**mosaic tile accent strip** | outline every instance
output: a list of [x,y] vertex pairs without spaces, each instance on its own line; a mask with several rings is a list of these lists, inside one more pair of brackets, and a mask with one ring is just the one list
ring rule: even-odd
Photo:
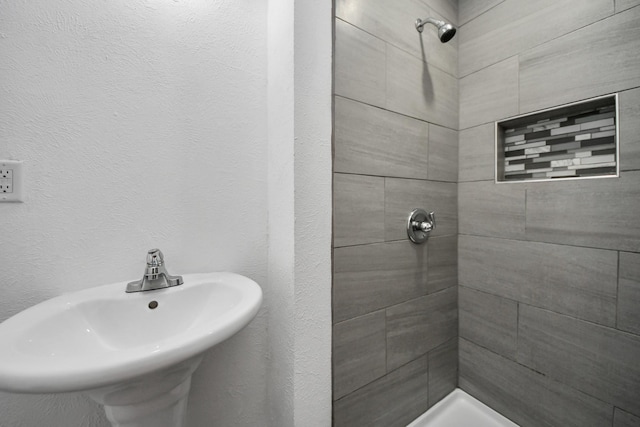
[[498,181],[510,181],[588,177],[617,175],[616,98],[612,96],[595,102],[571,105],[542,113],[524,116],[497,124],[499,161]]

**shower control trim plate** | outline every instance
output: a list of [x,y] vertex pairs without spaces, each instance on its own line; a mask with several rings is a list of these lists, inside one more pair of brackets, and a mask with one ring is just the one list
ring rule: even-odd
[[430,232],[435,229],[435,213],[431,212],[427,213],[424,209],[414,209],[410,214],[407,221],[407,234],[412,243],[419,244],[423,243],[428,239]]

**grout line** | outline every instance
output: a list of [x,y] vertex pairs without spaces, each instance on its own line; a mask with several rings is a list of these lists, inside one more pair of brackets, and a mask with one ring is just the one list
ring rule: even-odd
[[[453,128],[448,126],[436,123],[430,122],[421,118],[409,115],[403,113],[388,109],[388,108],[366,102],[340,94],[334,92],[333,96],[354,102],[391,113],[428,124],[448,129],[454,131],[458,132],[458,128]],[[386,88],[385,93],[386,95]]]
[[[415,59],[426,64],[435,68],[451,77],[456,80],[458,80],[459,76],[454,75],[438,66],[432,63],[425,61],[425,59],[406,49],[399,46],[390,40],[384,39],[377,35],[370,32],[369,31],[358,26],[335,15],[335,19],[341,21],[350,26],[371,36],[384,43],[409,55]],[[455,57],[456,61],[456,74],[457,74],[457,64],[458,52],[456,47],[456,53]],[[411,25],[412,23],[408,24]],[[386,51],[385,54],[386,57]]]
[[615,416],[616,408],[615,404],[612,404],[611,413],[611,426],[614,427],[615,427]]
[[483,11],[467,21],[461,24],[459,24],[459,28],[461,28],[471,22],[475,20],[486,13],[492,10],[501,4],[504,3],[505,0],[503,0],[494,5],[484,11]]
[[382,209],[383,207],[382,229],[382,236],[385,241],[387,241],[387,201],[388,181],[388,177],[384,177],[383,186],[383,204]]
[[[460,287],[479,293],[486,295],[504,300],[509,302],[518,303],[525,303],[516,299],[490,292],[484,289],[479,289],[466,285],[460,285],[457,287]],[[529,305],[531,304],[526,304]]]
[[493,177],[492,178],[480,179],[472,180],[468,180],[458,181],[458,184],[477,183],[481,182],[488,183],[495,183],[495,181]]
[[550,381],[563,387],[567,387],[579,393],[590,397],[601,402],[611,406],[616,406],[610,402],[607,402],[601,398],[593,395],[582,390],[574,387],[560,380],[550,376],[544,372],[538,371],[531,367],[518,362],[510,358],[496,352],[482,345],[477,343],[470,339],[462,338],[475,346],[480,348],[493,354],[494,355],[507,360],[541,377],[545,381]]
[[[640,88],[640,85],[626,88],[625,89],[611,92],[603,93],[585,98],[580,99],[575,101],[575,103],[594,98],[615,94],[620,94]],[[505,118],[496,118],[498,119],[471,125],[467,127],[458,129],[459,132],[470,130],[474,128],[490,124],[494,124],[496,121],[500,121],[509,119],[512,117],[507,117]],[[568,104],[574,103],[573,101],[571,102],[564,102],[561,104],[548,107],[540,108],[530,111],[525,112],[521,112],[518,116],[525,114],[534,114],[540,111],[545,110],[555,109],[557,107],[562,107]]]
[[385,111],[392,111],[388,109],[389,91],[389,78],[390,74],[389,69],[390,65],[389,56],[389,44],[385,40],[384,45],[384,88],[383,92],[384,98],[384,108],[381,108]]
[[517,87],[517,91],[516,95],[517,101],[517,106],[518,114],[522,114],[521,109],[521,77],[520,79],[521,73],[521,54],[519,51],[517,55],[515,55],[516,59],[517,73],[516,71]]
[[635,333],[623,330],[618,329],[614,326],[604,325],[591,320],[576,317],[572,315],[564,313],[561,313],[551,309],[537,306],[530,303],[519,301],[519,303],[533,308],[555,314],[556,315],[571,319],[575,321],[582,322],[588,324],[592,326],[603,328],[614,331],[619,334],[620,334],[637,339],[640,335]]
[[516,304],[516,339],[515,352],[514,356],[517,361],[518,359],[518,352],[520,341],[520,333],[519,335],[520,329],[520,303],[519,300]]
[[347,321],[355,319],[373,313],[383,310],[394,308],[401,305],[421,298],[430,297],[448,291],[457,287],[457,285],[452,285],[446,288],[438,290],[436,292],[420,294],[420,295],[410,297],[403,300],[390,305],[374,309],[371,311],[364,313],[355,315],[355,316],[340,320],[332,325],[335,325]]
[[[427,127],[426,150],[426,163],[424,166],[427,174],[427,178],[430,179],[433,173],[430,167],[430,163],[432,144],[431,137],[432,132],[430,128],[432,125],[427,123]],[[456,132],[456,139],[459,139],[459,136]],[[447,163],[451,163],[450,162],[447,158]]]
[[427,371],[427,378],[426,385],[427,383],[426,392],[427,408],[431,408],[430,396],[430,392],[429,394],[430,389],[431,379],[432,371],[431,373],[430,352],[434,350],[434,349],[429,350],[431,351],[427,351],[426,355]]
[[633,9],[637,7],[640,8],[640,4],[629,7],[626,9],[620,10],[622,11],[615,12],[615,3],[614,5],[614,15],[616,15],[627,11]]
[[388,321],[387,323],[388,315],[388,308],[384,308],[384,312],[385,332],[385,349],[384,347],[385,355],[385,375],[389,373],[389,361],[388,342],[388,333],[389,335],[388,326]]
[[[427,8],[430,8],[429,12],[432,16],[435,15],[440,15],[435,19],[439,19],[449,21],[458,28],[461,26],[458,23],[458,19],[457,6],[456,9],[456,15],[454,16],[450,16],[447,14],[443,13],[443,11],[438,8],[437,8],[430,4]],[[456,7],[457,5],[457,0],[456,2]]]
[[616,293],[615,316],[615,320],[614,324],[616,329],[619,329],[618,323],[619,323],[619,299],[620,277],[620,265],[621,251],[617,251],[617,255],[616,286]]
[[[352,248],[367,246],[374,245],[378,245],[390,243],[396,243],[405,242],[408,240],[407,236],[399,239],[395,239],[366,243],[343,245],[333,247],[333,249]],[[429,240],[434,239],[454,238],[458,236],[458,234],[447,234],[443,235],[437,235],[429,237]]]
[[[403,368],[410,364],[415,362],[421,358],[427,357],[429,352],[424,352],[426,353],[421,354],[415,358],[397,367],[383,375],[374,379],[366,384],[363,385],[341,397],[339,399],[333,400],[333,403],[337,402],[348,397],[357,392],[369,386],[378,381],[383,379],[394,372],[398,371],[398,370]],[[447,342],[454,338],[453,336],[451,339],[447,340]]]
[[[429,370],[428,357],[431,352],[432,352],[448,345],[454,341],[458,341],[458,337],[451,337],[439,345],[433,348],[426,352],[419,355],[415,358],[399,366],[388,372],[384,375],[377,378],[364,385],[333,401],[334,403],[368,386],[377,381],[398,370],[418,360],[423,357],[427,359],[427,374]],[[455,345],[456,349],[458,347],[458,343],[456,342]]]
[[337,326],[343,323],[354,320],[360,319],[366,316],[367,316],[384,311],[386,311],[386,307],[381,307],[383,308],[376,309],[366,313],[356,315],[356,316],[333,323],[332,326]]
[[398,179],[419,181],[439,183],[448,184],[459,184],[455,181],[448,181],[438,180],[423,178],[403,177],[397,176],[381,175],[362,173],[347,172],[337,171],[333,171],[334,174],[346,175],[366,177]]
[[[614,9],[613,13],[604,17],[562,34],[536,45],[527,48],[521,51],[517,54],[512,56],[516,56],[530,51],[546,44],[553,42],[573,33],[605,20],[613,17],[618,14],[616,14]],[[472,71],[472,72],[465,75],[460,75],[459,79],[466,77],[480,71],[497,64],[509,58],[505,58],[500,60],[486,66],[480,69]]]
[[435,296],[442,294],[448,291],[450,292],[453,288],[454,289],[458,287],[456,285],[452,285],[445,288],[441,289],[440,289],[434,292],[421,295],[408,299],[404,301],[393,304],[386,307],[384,308],[387,309],[394,308],[404,304],[408,302],[423,298]]
[[619,251],[634,253],[640,253],[640,251],[622,250],[613,248],[604,248],[595,246],[591,246],[572,244],[561,243],[545,241],[529,239],[525,237],[521,238],[508,237],[494,236],[490,236],[477,234],[463,233],[459,232],[459,235],[462,236],[493,239],[507,240],[516,242],[535,243],[568,247],[584,248],[589,249],[595,249],[603,251],[608,251],[612,252]]

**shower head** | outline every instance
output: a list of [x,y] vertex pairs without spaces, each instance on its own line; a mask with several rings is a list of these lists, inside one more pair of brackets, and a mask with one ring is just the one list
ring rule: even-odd
[[456,32],[456,28],[451,24],[444,21],[433,19],[435,18],[428,18],[424,19],[416,19],[415,26],[418,32],[422,33],[424,24],[429,23],[435,25],[438,29],[438,34],[439,38],[442,43],[446,43],[453,38]]

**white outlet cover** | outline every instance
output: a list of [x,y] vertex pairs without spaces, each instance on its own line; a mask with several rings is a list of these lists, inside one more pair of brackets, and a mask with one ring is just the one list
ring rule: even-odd
[[23,202],[24,187],[23,184],[23,161],[9,160],[0,160],[0,202]]

